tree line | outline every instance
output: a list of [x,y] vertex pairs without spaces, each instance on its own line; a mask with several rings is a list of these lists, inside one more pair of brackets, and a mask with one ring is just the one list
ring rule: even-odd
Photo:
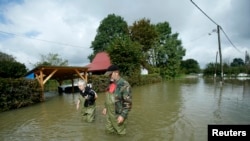
[[[243,59],[239,58],[234,58],[232,62],[230,63],[225,63],[225,62],[222,64],[223,68],[223,73],[225,76],[232,77],[237,76],[242,73],[246,74],[250,74],[250,59],[249,54],[246,54],[244,62]],[[215,62],[216,63],[209,63],[207,64],[205,69],[203,70],[203,74],[206,76],[210,76],[214,75],[219,76],[221,75],[220,64]]]

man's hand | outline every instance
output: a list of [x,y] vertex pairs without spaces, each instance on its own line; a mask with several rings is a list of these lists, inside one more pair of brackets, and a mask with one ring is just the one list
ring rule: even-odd
[[107,109],[105,107],[102,112],[103,115],[106,115]]
[[79,109],[80,101],[79,99],[76,103],[76,109],[78,110]]
[[117,121],[118,124],[122,123],[124,120],[125,119],[121,116],[118,116]]
[[79,104],[76,104],[76,108],[78,111],[79,107]]

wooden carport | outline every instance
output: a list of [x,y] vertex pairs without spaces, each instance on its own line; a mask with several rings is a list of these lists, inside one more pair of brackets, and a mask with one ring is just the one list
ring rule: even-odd
[[71,80],[72,84],[72,89],[74,84],[73,80],[79,77],[87,82],[88,80],[87,75],[88,67],[84,67],[66,66],[39,66],[30,71],[29,71],[27,75],[34,73],[35,78],[37,79],[40,85],[43,92],[42,97],[43,100],[45,100],[44,93],[44,86],[46,82],[50,79],[53,79],[58,81],[59,85],[62,85],[62,82],[65,80]]

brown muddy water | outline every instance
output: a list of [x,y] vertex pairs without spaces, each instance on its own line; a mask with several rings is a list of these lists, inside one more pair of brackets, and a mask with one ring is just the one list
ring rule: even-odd
[[222,88],[219,83],[215,83],[212,79],[208,80],[201,78],[192,78],[190,79],[183,79],[170,81],[137,87],[133,87],[133,107],[129,115],[127,130],[127,135],[122,137],[115,135],[106,134],[104,126],[105,122],[105,118],[101,113],[104,101],[104,93],[98,93],[96,120],[94,123],[86,123],[80,119],[80,111],[77,111],[75,104],[80,93],[58,95],[57,92],[51,93],[46,93],[46,101],[32,106],[0,113],[0,140],[3,141],[54,141],[60,140],[75,141],[113,141],[117,140],[126,141],[198,141],[207,141],[207,128],[208,124],[250,124],[250,80],[226,80]]

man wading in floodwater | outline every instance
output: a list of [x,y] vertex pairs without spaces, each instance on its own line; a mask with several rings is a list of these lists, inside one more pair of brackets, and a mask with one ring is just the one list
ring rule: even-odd
[[81,113],[83,120],[87,121],[88,122],[93,122],[95,118],[96,105],[95,100],[96,100],[98,96],[97,96],[96,92],[89,87],[87,85],[85,81],[84,80],[80,80],[78,83],[78,86],[80,90],[80,94],[79,98],[77,102],[76,109],[78,110],[81,103]]
[[110,76],[110,80],[114,82],[110,84],[109,88],[106,94],[105,104],[105,108],[103,110],[103,114],[106,115],[106,126],[105,126],[108,133],[114,133],[120,135],[125,135],[126,133],[126,124],[128,116],[128,114],[131,109],[132,104],[131,89],[130,85],[127,81],[120,77],[120,73],[118,67],[114,65],[111,65],[105,74]]

